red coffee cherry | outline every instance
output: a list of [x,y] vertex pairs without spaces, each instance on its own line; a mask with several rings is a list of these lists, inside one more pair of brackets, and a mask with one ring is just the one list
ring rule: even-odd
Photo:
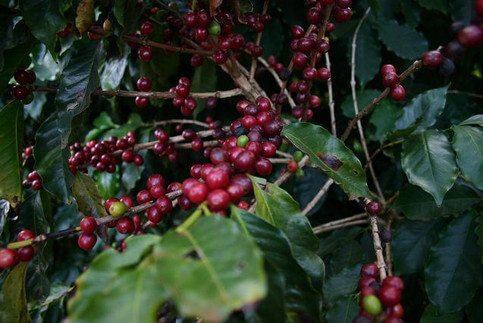
[[94,233],[97,228],[97,223],[94,217],[84,217],[80,222],[80,226],[83,232],[87,234],[91,234]]
[[215,212],[223,211],[229,204],[230,202],[230,197],[228,193],[224,190],[220,189],[216,189],[209,193],[207,198],[207,202],[210,209],[211,210]]
[[22,230],[24,231],[20,231],[17,236],[17,241],[23,241],[33,239],[35,238],[35,235],[33,231],[31,230]]
[[0,250],[0,268],[6,269],[14,266],[19,262],[19,258],[17,253],[15,250],[9,249],[5,248],[7,249],[4,249]]
[[370,277],[377,278],[379,275],[379,269],[376,264],[372,263],[368,264],[363,265],[360,272],[361,277]]
[[401,291],[398,289],[392,286],[383,286],[380,290],[378,294],[382,304],[386,307],[389,307],[397,305],[400,301],[401,299]]
[[464,47],[475,47],[480,45],[483,44],[483,30],[481,27],[474,25],[469,25],[464,28],[458,33],[457,38],[458,42]]
[[366,211],[371,215],[378,215],[382,210],[382,206],[378,202],[370,201],[366,206]]
[[84,233],[80,235],[78,239],[78,245],[81,249],[86,250],[91,250],[95,245],[97,240],[97,236],[93,234],[86,234]]
[[187,196],[191,202],[196,203],[194,204],[199,204],[205,201],[208,194],[208,187],[207,185],[203,183],[197,182],[192,185],[190,190],[188,192]]
[[143,23],[140,28],[140,31],[142,35],[147,36],[151,35],[153,32],[155,27],[154,26],[151,22],[147,21]]
[[381,67],[381,71],[380,72],[382,76],[383,76],[389,73],[395,73],[397,74],[396,70],[394,66],[390,64],[386,64]]
[[27,262],[33,259],[35,252],[34,247],[32,246],[27,246],[21,248],[17,251],[18,259],[23,262]]
[[406,94],[403,86],[399,84],[396,84],[396,85],[392,87],[390,92],[391,96],[392,99],[396,101],[400,101],[404,99]]
[[386,73],[382,78],[382,82],[385,87],[392,87],[396,85],[398,83],[399,79],[398,75],[395,73]]
[[442,63],[444,59],[444,57],[440,52],[435,50],[436,51],[430,51],[423,54],[422,61],[424,67],[433,69],[439,67]]
[[403,290],[404,288],[404,284],[403,280],[399,277],[395,276],[389,276],[383,281],[382,285],[385,286],[391,286],[396,288],[400,290]]
[[134,230],[134,224],[132,220],[129,218],[125,217],[120,219],[119,219],[116,225],[116,227],[119,233],[124,234],[131,234]]

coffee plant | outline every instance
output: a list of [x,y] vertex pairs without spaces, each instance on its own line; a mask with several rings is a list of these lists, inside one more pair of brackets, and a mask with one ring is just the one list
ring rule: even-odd
[[483,0],[309,0],[305,1],[273,0],[98,0],[0,0],[0,307],[0,322],[385,322],[481,322],[483,314]]

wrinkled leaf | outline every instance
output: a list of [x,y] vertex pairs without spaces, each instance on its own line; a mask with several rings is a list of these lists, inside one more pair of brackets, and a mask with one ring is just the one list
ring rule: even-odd
[[401,161],[402,167],[407,176],[410,183],[420,187],[434,197],[437,206],[441,206],[444,197],[447,192],[453,185],[457,176],[457,168],[454,153],[446,136],[442,133],[436,130],[431,130],[409,137],[402,145]]
[[327,130],[322,127],[307,123],[298,122],[300,123],[293,123],[284,127],[282,134],[288,139],[300,150],[308,155],[313,166],[319,167],[330,177],[349,195],[349,199],[354,199],[358,197],[370,197],[367,185],[365,173],[360,162],[350,149],[347,148],[342,141],[330,134]]
[[0,197],[9,201],[14,208],[20,202],[22,187],[22,177],[21,170],[22,164],[21,155],[24,143],[23,142],[23,105],[18,101],[14,100],[3,108],[0,112]]
[[327,278],[323,288],[324,298],[330,303],[335,303],[339,297],[348,295],[352,293],[356,290],[358,281],[360,277],[360,272],[361,264],[348,268],[350,267],[345,268],[340,272]]

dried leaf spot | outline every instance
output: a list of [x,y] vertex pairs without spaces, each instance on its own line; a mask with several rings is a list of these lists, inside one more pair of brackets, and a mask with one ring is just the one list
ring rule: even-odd
[[200,261],[201,259],[200,255],[199,254],[195,249],[192,249],[190,250],[184,254],[183,258],[187,258],[188,259]]
[[320,152],[316,152],[317,156],[330,168],[335,171],[338,171],[339,169],[343,164],[336,156],[328,154],[324,155]]

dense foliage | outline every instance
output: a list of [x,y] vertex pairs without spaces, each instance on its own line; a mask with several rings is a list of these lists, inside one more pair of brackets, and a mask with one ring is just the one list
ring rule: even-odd
[[307,0],[103,1],[13,0],[0,2],[0,282],[0,322],[127,322],[207,321],[292,322],[479,322],[483,316],[483,0]]

